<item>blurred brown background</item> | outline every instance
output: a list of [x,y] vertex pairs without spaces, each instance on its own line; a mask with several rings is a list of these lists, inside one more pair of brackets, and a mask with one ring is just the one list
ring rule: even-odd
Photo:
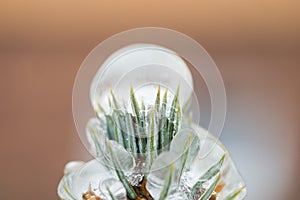
[[115,1],[101,0],[77,1],[65,0],[59,1],[29,0],[25,1],[5,0],[0,2],[0,116],[0,193],[1,199],[57,199],[56,190],[65,162],[76,159],[88,160],[89,156],[78,138],[74,127],[71,108],[72,100],[72,88],[76,73],[82,61],[95,45],[111,35],[131,28],[147,26],[158,26],[178,30],[192,37],[205,47],[217,64],[223,76],[228,96],[228,108],[227,119],[221,139],[229,149],[248,185],[248,200],[265,199],[297,199],[299,178],[300,126],[300,65],[300,1],[253,0],[177,1],[153,1],[137,0]]

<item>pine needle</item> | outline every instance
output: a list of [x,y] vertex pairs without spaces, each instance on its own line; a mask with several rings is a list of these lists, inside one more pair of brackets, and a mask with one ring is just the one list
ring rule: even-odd
[[110,92],[112,97],[113,105],[115,109],[120,109],[120,106],[113,92],[112,88],[110,88]]
[[110,190],[108,186],[106,186],[106,188],[111,198],[111,200],[118,200],[113,194]]
[[181,108],[179,103],[178,106],[176,114],[176,119],[175,132],[173,136],[174,137],[176,133],[178,133],[181,120]]
[[156,112],[159,112],[160,106],[160,86],[158,86],[157,94],[155,102],[155,106]]
[[211,196],[216,187],[216,186],[220,179],[220,174],[219,174],[216,179],[211,185],[204,193],[199,199],[200,200],[208,200]]
[[234,200],[245,188],[245,186],[244,186],[240,188],[235,191],[227,196],[227,197],[224,198],[224,200]]
[[172,163],[169,168],[168,172],[166,176],[163,188],[160,194],[159,200],[165,200],[167,197],[169,193],[169,189],[170,190],[173,177],[174,165],[174,163]]
[[106,121],[106,134],[108,138],[112,140],[116,140],[115,124],[114,123],[113,119],[111,115],[105,115]]
[[167,135],[167,122],[166,111],[167,101],[168,87],[165,91],[162,103],[161,112],[161,120],[160,137],[160,147],[163,151],[164,150],[167,143],[166,142],[167,139],[165,138],[169,137]]
[[190,147],[193,134],[191,133],[190,133],[185,144],[184,151],[184,152],[181,159],[181,164],[179,174],[179,181],[182,175],[186,164],[189,156],[190,151]]
[[135,96],[132,86],[130,86],[130,95],[131,103],[133,110],[134,114],[136,117],[136,121],[138,125],[141,125],[141,119],[140,112],[141,114],[140,109],[138,103],[135,97]]
[[141,129],[142,125],[141,120],[141,111],[138,104],[137,100],[136,100],[134,92],[132,86],[130,86],[130,95],[131,103],[136,122],[135,126],[137,135],[137,142],[140,154],[141,153],[143,153],[144,146],[143,143],[141,135]]
[[142,99],[141,106],[141,127],[145,128],[146,120],[146,109],[144,101],[144,99]]
[[97,108],[95,111],[98,117],[99,117],[100,113],[103,113],[105,116],[106,113],[104,109],[101,105],[99,99],[100,98],[96,98],[96,102]]
[[146,178],[149,173],[151,166],[153,162],[156,150],[155,147],[155,123],[154,119],[155,117],[155,112],[153,109],[151,112],[150,123],[148,129],[149,129],[148,132],[150,136],[147,139],[147,151],[146,164],[145,177],[146,175]]
[[175,119],[177,111],[178,106],[179,96],[180,86],[178,86],[176,93],[174,97],[171,105],[169,117],[169,121],[167,131],[168,135],[166,143],[169,144],[173,137],[174,131],[174,127]]
[[126,148],[126,146],[125,142],[124,142],[126,138],[125,134],[123,134],[123,127],[122,125],[124,121],[124,116],[122,116],[122,114],[119,110],[115,110],[112,115],[115,123],[115,127],[117,139],[117,142]]
[[125,110],[125,121],[128,138],[128,143],[129,147],[133,153],[135,157],[137,157],[138,149],[137,150],[137,145],[135,140],[135,136],[134,127],[132,120],[132,116]]
[[63,184],[63,188],[64,190],[67,194],[72,200],[76,200],[76,199],[71,193],[65,184],[64,186]]
[[219,173],[223,164],[226,154],[224,154],[220,160],[219,161],[219,162],[214,165],[209,169],[205,172],[205,174],[200,177],[200,178],[193,187],[191,191],[190,196],[192,196],[192,198],[201,187],[203,184],[204,183],[209,180],[213,177],[218,173]]
[[136,192],[135,191],[127,179],[122,170],[118,160],[116,156],[113,151],[112,147],[109,141],[106,141],[107,146],[109,151],[111,155],[112,161],[117,175],[119,179],[123,185],[126,191],[129,198],[131,199],[135,199],[137,196]]

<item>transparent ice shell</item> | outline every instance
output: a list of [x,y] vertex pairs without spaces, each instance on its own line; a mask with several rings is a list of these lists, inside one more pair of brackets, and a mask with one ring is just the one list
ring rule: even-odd
[[[170,200],[188,200],[188,195],[185,195],[197,181],[211,166],[219,161],[222,156],[226,153],[226,157],[223,165],[221,169],[221,177],[220,182],[224,182],[224,187],[218,195],[216,200],[222,200],[226,197],[245,185],[245,184],[228,152],[221,142],[201,127],[194,124],[193,127],[197,135],[200,142],[200,150],[193,161],[189,170],[184,171],[180,181],[178,189],[171,192],[167,198]],[[76,199],[81,200],[82,198],[82,194],[87,192],[90,185],[93,192],[104,200],[110,200],[110,198],[105,190],[104,184],[108,182],[111,191],[118,196],[118,199],[126,199],[125,191],[123,187],[120,183],[114,171],[109,169],[102,163],[96,160],[93,160],[84,164],[82,162],[67,164],[65,174],[60,183],[58,189],[58,194],[61,199],[72,200]],[[156,200],[157,199],[161,190],[160,184],[153,184],[151,185],[147,185],[147,188]],[[155,180],[162,181],[165,175],[157,165],[153,164],[156,167],[160,170],[151,172],[148,177],[155,176]],[[241,200],[245,198],[246,194],[246,189],[245,189],[233,200]],[[157,163],[159,163],[159,159],[168,155],[172,160],[171,152],[167,152],[161,154],[157,159]],[[206,147],[211,147],[213,143],[214,148],[207,153]],[[203,158],[202,152],[206,152]]]
[[98,107],[97,103],[101,102],[102,107],[105,109],[109,108],[108,97],[112,88],[119,102],[125,101],[125,105],[129,100],[129,89],[132,85],[139,103],[143,98],[146,105],[154,102],[156,95],[158,86],[160,86],[162,95],[168,87],[170,98],[171,99],[179,84],[181,88],[179,97],[180,101],[183,105],[188,102],[193,93],[193,81],[191,73],[185,62],[181,57],[171,50],[158,45],[150,44],[134,44],[122,48],[111,55],[101,66],[93,80],[90,90],[90,98],[95,111]]
[[[112,91],[123,109],[132,113],[129,90],[132,86],[138,102],[144,101],[147,110],[153,108],[159,85],[161,97],[168,88],[168,99],[173,99],[177,89],[180,85],[179,101],[180,107],[184,109],[194,95],[192,75],[185,61],[173,51],[161,46],[150,44],[133,44],[125,47],[113,53],[101,66],[91,84],[90,97],[94,111],[99,112],[99,102],[105,113],[110,111],[110,97]],[[227,155],[221,170],[220,182],[224,183],[223,189],[218,193],[217,200],[225,200],[226,197],[245,185],[228,152],[218,139],[196,124],[191,124],[192,133],[189,156],[186,161],[188,166],[182,170],[180,162],[176,160],[184,154],[190,131],[181,129],[171,142],[169,151],[164,151],[154,159],[147,177],[147,183],[146,188],[155,200],[159,198],[170,163],[174,164],[171,189],[167,196],[167,200],[190,200],[188,194],[193,186],[209,168],[220,160],[223,155]],[[126,192],[116,173],[112,159],[112,154],[118,160],[119,166],[131,183],[138,182],[145,176],[138,167],[144,168],[144,164],[140,160],[136,160],[132,153],[116,142],[108,139],[105,134],[99,121],[104,119],[100,118],[92,118],[88,123],[87,135],[91,151],[96,158],[86,163],[79,161],[68,163],[65,168],[65,174],[58,186],[58,194],[61,199],[70,200],[81,200],[83,195],[89,191],[104,200],[111,200],[108,190],[112,192],[117,199],[126,200]],[[245,189],[233,200],[243,200],[247,194]],[[139,181],[132,180],[136,177]],[[193,110],[196,114],[200,112]]]

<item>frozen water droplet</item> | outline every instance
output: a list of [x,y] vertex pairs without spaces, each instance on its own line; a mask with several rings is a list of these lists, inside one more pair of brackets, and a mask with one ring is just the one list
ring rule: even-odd
[[68,163],[65,165],[64,172],[64,174],[69,174],[76,171],[77,170],[83,165],[86,164],[82,161],[72,161]]
[[[128,151],[126,151],[124,147],[115,141],[111,140],[108,142],[110,142],[112,149],[115,155],[118,160],[121,167],[121,170],[125,172],[129,172],[132,171],[135,166],[135,160],[131,153]],[[111,159],[111,155],[108,153],[111,164],[111,166],[114,166]]]
[[101,149],[105,147],[105,142],[106,138],[101,127],[101,123],[99,119],[97,118],[91,118],[88,123],[86,128],[87,138],[90,145],[90,148],[93,155],[94,156],[99,158],[104,156],[104,154],[105,150]]
[[92,193],[93,191],[96,195],[101,197],[102,194],[99,190],[99,185],[100,181],[103,181],[107,179],[113,178],[117,178],[115,174],[112,172],[110,173],[101,163],[96,160],[92,160],[80,168],[74,175],[72,179],[71,187],[71,191],[74,196],[77,200],[82,198],[82,194],[87,192],[89,188],[89,185],[91,185]]
[[150,173],[147,178],[147,183],[146,187],[147,189],[154,199],[158,199],[161,192],[164,184],[165,184],[165,180],[166,176],[168,173],[169,168],[172,163],[174,164],[174,169],[172,175],[172,181],[171,186],[170,193],[174,192],[174,191],[178,185],[179,179],[179,175],[180,163],[178,159],[179,155],[173,152],[162,152],[157,158],[152,165],[150,171]]
[[[199,126],[193,125],[193,127],[201,139],[201,149],[193,163],[191,169],[190,173],[194,175],[190,179],[194,183],[213,165],[219,161],[222,156],[226,153],[226,157],[224,161],[223,165],[221,169],[221,177],[220,182],[224,182],[225,184],[223,188],[219,194],[219,199],[224,199],[228,195],[245,185],[245,184],[236,167],[228,152],[222,143],[212,135],[205,130]],[[244,199],[246,194],[246,190],[245,189],[234,199],[239,200]]]
[[66,174],[61,180],[59,184],[57,189],[58,195],[61,199],[71,200],[72,199],[70,195],[70,194],[67,193],[66,188],[69,192],[70,190],[70,185],[73,175],[73,173],[69,174]]
[[112,194],[119,200],[125,200],[127,199],[126,195],[126,191],[122,184],[119,180],[114,178],[110,178],[100,182],[99,187],[100,191],[105,195],[107,200],[110,200],[111,198],[109,193],[108,190],[109,189]]
[[114,164],[113,164],[111,155],[107,147],[107,142],[109,142],[115,155],[118,160],[122,170],[125,172],[130,171],[134,168],[135,164],[135,162],[134,158],[130,152],[128,151],[121,145],[117,142],[113,140],[108,140],[104,135],[100,126],[100,123],[98,119],[93,118],[89,122],[87,126],[87,132],[88,138],[92,146],[92,149],[94,149],[97,159],[100,162],[106,166],[110,168],[114,168]]
[[182,157],[188,148],[189,148],[189,152],[187,161],[185,166],[188,170],[189,169],[191,164],[197,155],[200,149],[200,142],[199,138],[193,129],[189,128],[182,128],[176,135],[173,139],[170,146],[170,151],[174,152]]

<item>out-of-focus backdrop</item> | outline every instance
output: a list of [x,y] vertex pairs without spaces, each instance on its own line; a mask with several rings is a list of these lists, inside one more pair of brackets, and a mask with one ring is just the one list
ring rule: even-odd
[[103,0],[77,1],[65,0],[59,1],[5,0],[0,2],[0,162],[0,199],[57,199],[56,188],[62,175],[64,164],[71,160],[88,160],[89,156],[79,139],[75,130],[72,115],[72,88],[76,73],[82,61],[92,48],[111,35],[131,28],[147,26],[156,26],[175,29],[192,37],[205,47],[220,69],[226,86],[228,99],[228,113],[221,139],[230,151],[248,186],[248,200],[269,199],[277,200],[298,198],[298,193],[300,162],[300,77],[300,3],[296,0],[255,0],[177,1],[149,1],[133,0],[119,1]]

